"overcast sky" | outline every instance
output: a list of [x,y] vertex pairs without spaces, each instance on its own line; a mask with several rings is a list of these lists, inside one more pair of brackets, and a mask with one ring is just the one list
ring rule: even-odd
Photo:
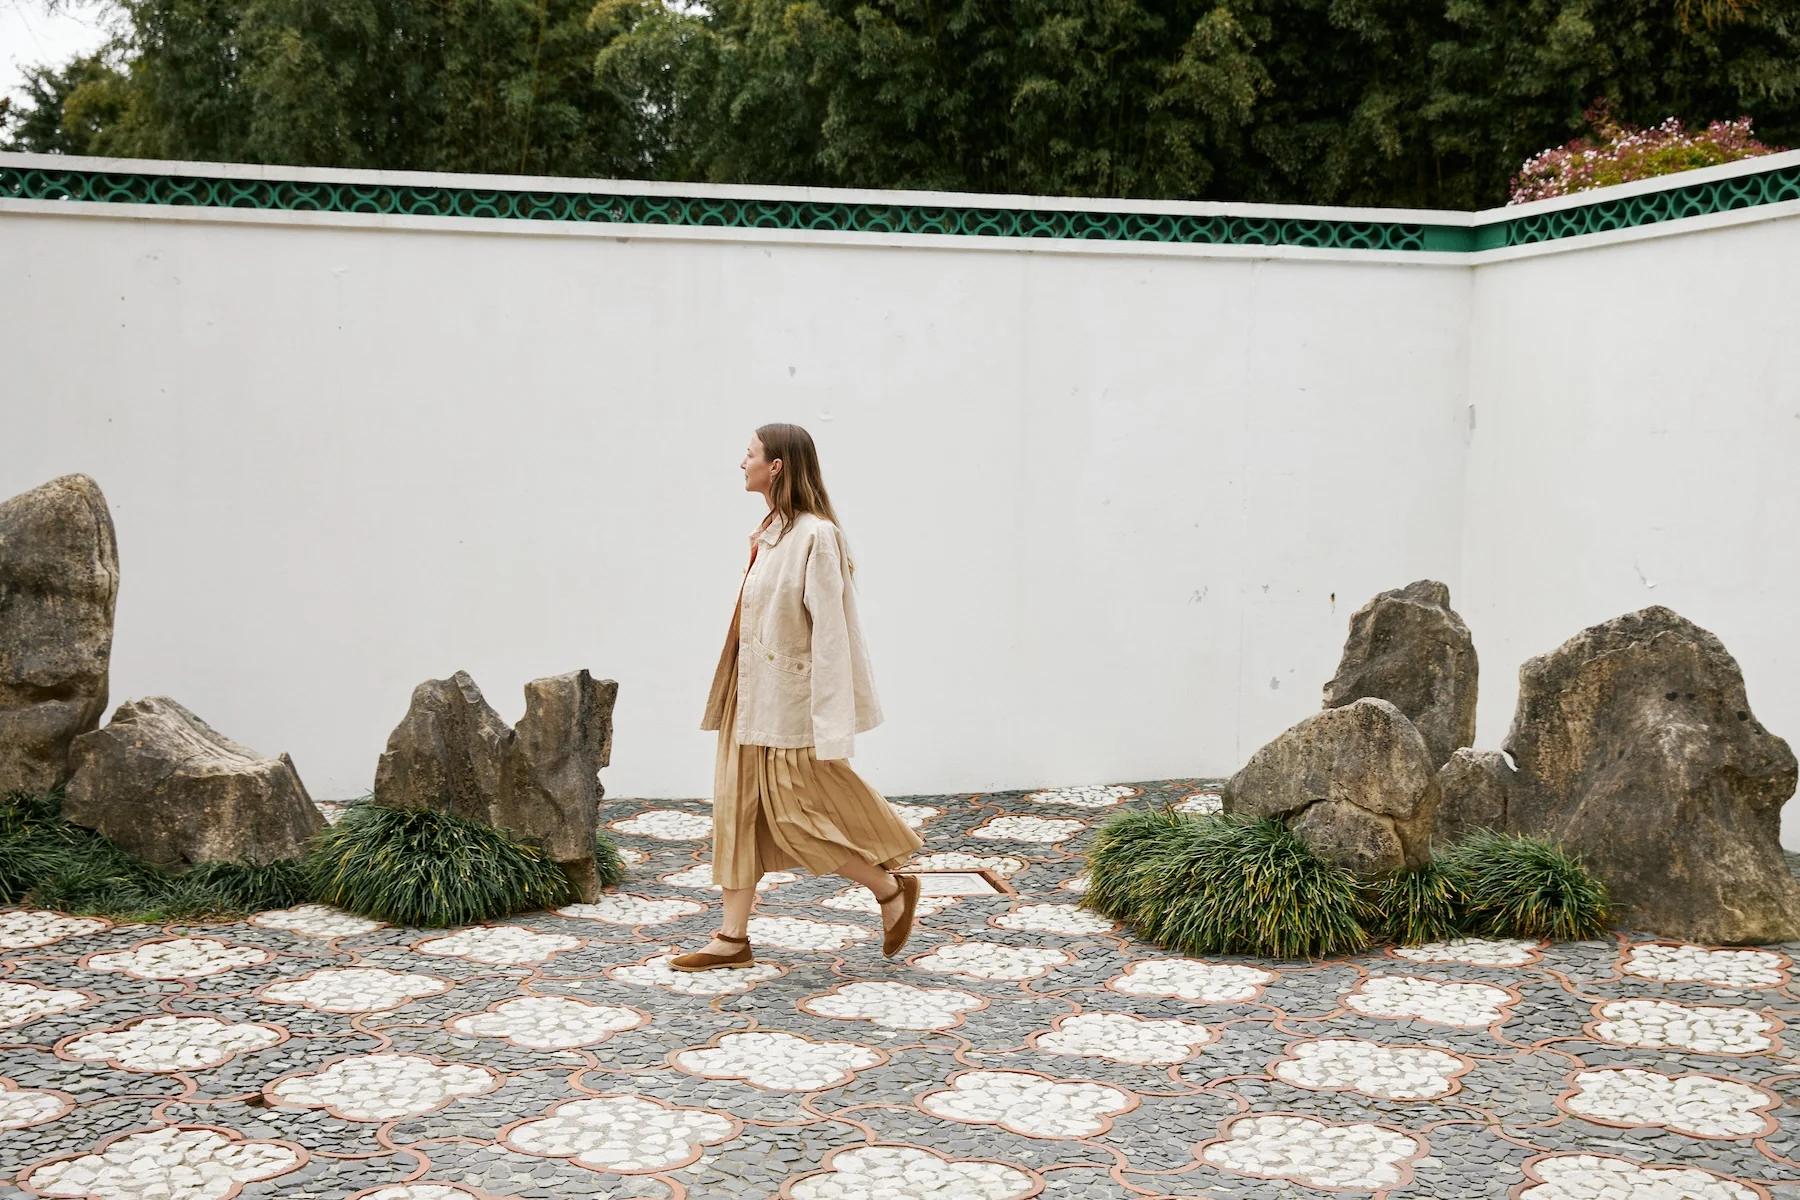
[[96,49],[105,39],[104,21],[109,17],[109,6],[101,0],[70,0],[54,15],[47,12],[44,0],[0,0],[0,94],[23,97],[23,74],[25,67],[42,64],[61,64],[78,55]]

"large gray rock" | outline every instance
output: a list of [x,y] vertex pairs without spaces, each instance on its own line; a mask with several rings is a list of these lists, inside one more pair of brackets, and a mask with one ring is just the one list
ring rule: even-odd
[[1451,609],[1448,586],[1434,580],[1422,580],[1379,594],[1353,614],[1337,673],[1323,688],[1323,706],[1330,710],[1369,696],[1390,701],[1417,727],[1429,748],[1433,768],[1443,765],[1455,749],[1471,745],[1475,735],[1478,664],[1471,636],[1463,620]]
[[205,862],[236,862],[260,866],[300,856],[308,839],[326,826],[286,753],[271,759],[231,740],[171,698],[152,697],[121,704],[106,727],[77,736],[70,751],[73,772],[61,812],[72,823],[97,830],[132,854],[176,873]]
[[0,504],[0,794],[16,789],[44,792],[68,781],[71,742],[78,735],[97,728],[108,702],[108,676],[119,575],[115,530],[103,495],[93,479],[78,474],[63,476]]
[[1228,812],[1281,819],[1315,853],[1361,874],[1377,874],[1422,864],[1427,857],[1439,797],[1434,769],[1424,738],[1396,706],[1383,699],[1365,698],[1309,716],[1255,753],[1223,788],[1223,808]]
[[1504,832],[1510,830],[1510,812],[1514,796],[1526,785],[1504,755],[1498,752],[1459,748],[1437,773],[1440,797],[1433,835],[1434,847],[1441,848],[1478,828]]
[[1664,607],[1653,606],[1584,630],[1547,655],[1531,658],[1521,667],[1519,703],[1504,746],[1527,783],[1508,803],[1511,830],[1546,837],[1579,856],[1607,884],[1621,926],[1715,945],[1800,939],[1800,888],[1782,859],[1779,843],[1779,809],[1793,795],[1800,770],[1787,742],[1763,728],[1751,712],[1740,668],[1716,636]]
[[526,711],[515,731],[491,709],[469,674],[459,671],[449,679],[428,680],[415,689],[407,715],[391,736],[378,764],[374,793],[376,804],[443,811],[505,830],[518,839],[538,846],[564,869],[585,903],[598,899],[600,888],[593,857],[601,789],[597,772],[610,762],[613,711],[618,685],[582,670],[530,682],[525,687]]

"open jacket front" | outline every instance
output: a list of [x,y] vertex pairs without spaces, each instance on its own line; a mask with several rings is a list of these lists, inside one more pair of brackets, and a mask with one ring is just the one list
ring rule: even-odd
[[852,755],[853,735],[875,727],[882,719],[858,617],[854,582],[846,566],[841,533],[833,523],[814,514],[800,513],[784,536],[778,519],[750,539],[762,543],[743,580],[736,640],[728,633],[715,673],[701,730],[721,729],[725,694],[734,655],[738,674],[734,738],[737,743],[791,748],[813,746],[816,759],[847,759]]

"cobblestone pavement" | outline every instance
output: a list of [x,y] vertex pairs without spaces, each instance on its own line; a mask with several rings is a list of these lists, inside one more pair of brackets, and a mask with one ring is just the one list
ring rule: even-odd
[[707,871],[708,807],[691,801],[605,801],[605,817],[633,864],[627,882],[600,902],[464,930],[399,930],[310,906],[229,925],[144,927],[0,908],[0,1194],[162,1200],[345,1196],[366,1200],[557,1200],[568,1196],[866,1198],[1390,1196],[1738,1200],[1800,1196],[1800,1065],[1793,1055],[1800,1004],[1788,948],[1718,950],[1629,937],[1580,944],[1474,941],[1317,962],[1197,961],[1163,954],[1076,907],[1090,828],[1125,804],[1171,801],[1212,808],[1208,780],[901,799],[928,841],[925,867],[989,867],[1017,893],[931,901],[901,962],[881,959],[875,907],[839,879],[771,878],[752,928],[758,968],[682,976],[663,967],[665,953],[699,947],[719,918]]

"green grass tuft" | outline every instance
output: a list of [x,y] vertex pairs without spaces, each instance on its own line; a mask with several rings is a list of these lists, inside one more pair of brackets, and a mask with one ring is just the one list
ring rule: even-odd
[[1134,810],[1115,818],[1099,830],[1089,858],[1089,887],[1083,902],[1095,911],[1129,924],[1140,937],[1180,953],[1196,955],[1234,954],[1289,959],[1353,953],[1368,947],[1370,936],[1360,920],[1363,898],[1348,871],[1316,859],[1280,822],[1227,816],[1193,817],[1166,810]]
[[230,919],[268,908],[290,906],[310,899],[310,884],[297,861],[261,867],[221,863],[202,864],[183,874],[174,874],[138,860],[95,831],[70,824],[61,817],[61,792],[38,795],[14,791],[0,803],[0,903],[28,903],[40,908],[125,921],[158,921],[195,918]]
[[622,882],[626,874],[626,867],[613,840],[603,832],[596,833],[594,857],[600,886],[604,888],[610,888]]
[[1463,929],[1478,936],[1577,940],[1595,938],[1606,930],[1610,915],[1605,886],[1578,860],[1545,841],[1478,829],[1463,838],[1442,855],[1441,863],[1463,900]]
[[444,813],[390,808],[370,804],[350,808],[315,841],[306,863],[317,900],[364,916],[396,924],[430,927],[470,924],[514,913],[557,907],[574,900],[573,889],[561,869],[536,848],[519,843],[496,829]]
[[1364,888],[1365,910],[1364,920],[1379,940],[1400,945],[1412,945],[1450,940],[1461,935],[1462,896],[1450,873],[1438,862],[1432,861],[1415,870],[1397,872],[1370,882]]

